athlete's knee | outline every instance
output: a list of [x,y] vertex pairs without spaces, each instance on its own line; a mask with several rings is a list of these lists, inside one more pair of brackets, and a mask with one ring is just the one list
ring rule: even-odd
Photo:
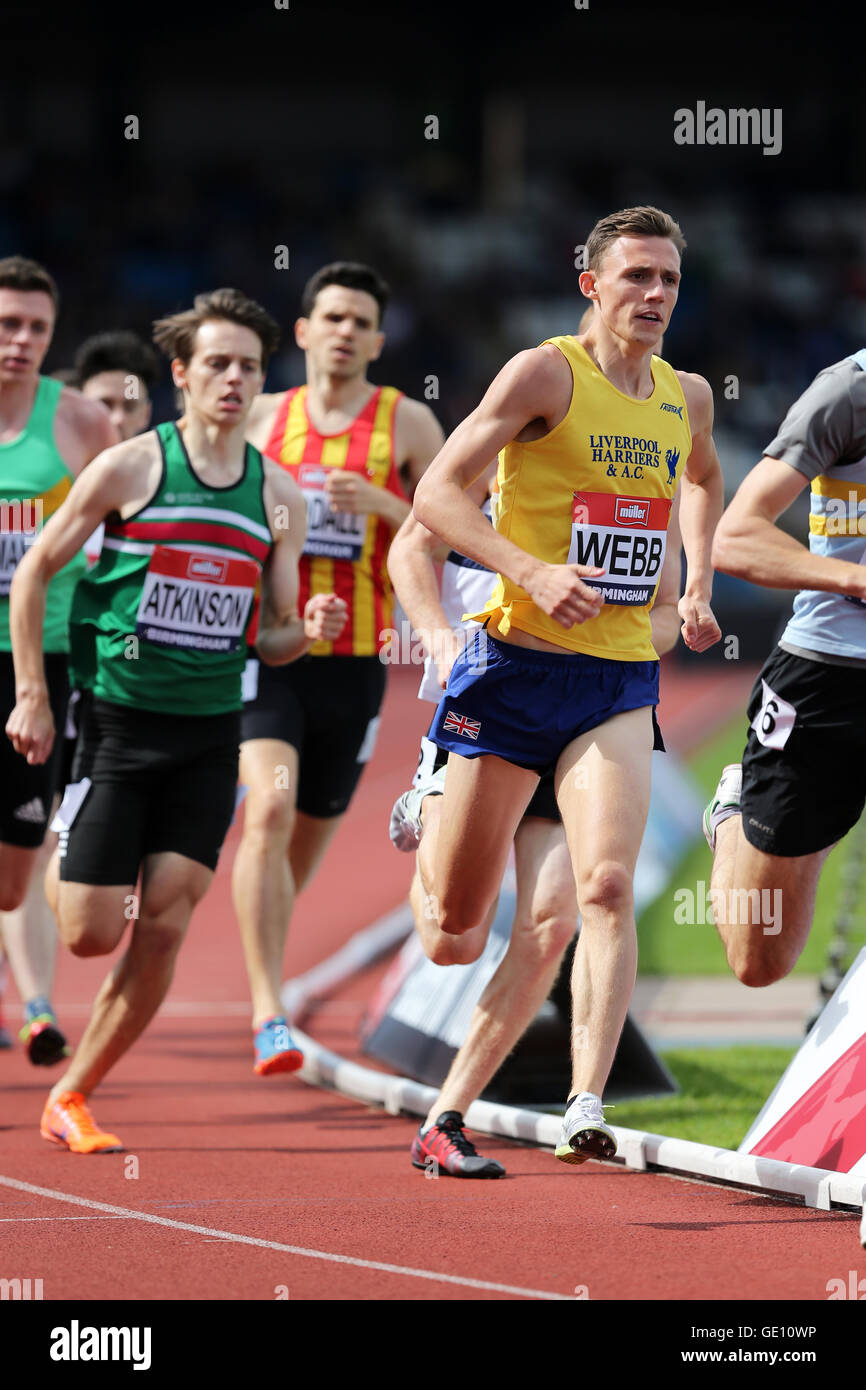
[[81,958],[101,956],[111,953],[117,944],[120,932],[92,922],[74,922],[64,921],[62,915],[59,922],[59,934],[62,944],[74,955]]
[[727,953],[729,963],[739,981],[750,988],[764,988],[777,982],[788,974],[793,963],[778,957],[763,954],[760,949],[747,942],[730,944]]
[[572,917],[567,912],[535,911],[525,920],[516,917],[512,932],[512,946],[519,944],[526,958],[528,967],[542,971],[562,955],[574,935],[576,926],[576,911]]
[[143,917],[136,925],[134,936],[136,954],[156,958],[173,957],[179,949],[185,935],[190,913],[182,908],[174,912],[168,911],[156,917]]
[[582,881],[580,888],[580,903],[583,911],[594,908],[605,912],[616,913],[631,906],[633,898],[633,877],[623,864],[614,860],[602,860],[593,867]]
[[484,923],[486,913],[483,905],[471,902],[443,903],[437,904],[436,921],[440,931],[446,935],[459,938]]
[[295,822],[295,811],[294,798],[289,790],[275,787],[255,789],[248,794],[244,822],[244,837],[248,839],[252,836],[262,837],[287,847],[293,833]]
[[0,912],[11,912],[17,910],[25,900],[27,888],[26,884],[22,887],[12,883],[5,883],[0,886]]
[[432,963],[442,966],[471,964],[479,959],[486,944],[486,940],[480,939],[480,932],[469,935],[446,935],[439,931],[433,940],[424,941],[425,952]]

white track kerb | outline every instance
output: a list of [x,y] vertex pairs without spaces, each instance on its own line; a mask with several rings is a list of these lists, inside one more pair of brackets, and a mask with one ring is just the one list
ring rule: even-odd
[[[325,1086],[365,1103],[382,1105],[389,1113],[425,1116],[437,1093],[435,1089],[407,1078],[389,1075],[346,1060],[317,1043],[297,1027],[311,1005],[399,944],[413,928],[410,908],[407,903],[355,935],[338,953],[283,986],[282,1001],[305,1060],[299,1077],[311,1085]],[[820,1209],[843,1208],[864,1213],[861,1238],[866,1245],[866,1181],[862,1178],[759,1157],[613,1125],[619,1149],[615,1162],[636,1170],[655,1170],[781,1195]],[[552,1150],[559,1141],[561,1117],[478,1100],[471,1105],[465,1117],[468,1127],[481,1133],[525,1141]]]

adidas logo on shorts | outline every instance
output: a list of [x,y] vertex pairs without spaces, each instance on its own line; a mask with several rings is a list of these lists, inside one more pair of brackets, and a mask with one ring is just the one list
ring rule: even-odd
[[47,819],[47,812],[41,799],[37,797],[15,809],[13,813],[13,818],[30,823],[44,823]]

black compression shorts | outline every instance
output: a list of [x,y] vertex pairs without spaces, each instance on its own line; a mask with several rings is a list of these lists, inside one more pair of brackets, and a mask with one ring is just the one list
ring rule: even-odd
[[[70,785],[59,813],[70,827],[60,832],[60,876],[62,880],[97,885],[134,885],[145,855],[172,851],[214,869],[234,812],[239,754],[239,713],[198,716],[154,713],[99,700],[86,693],[81,698],[80,732]],[[91,781],[76,812],[67,811],[67,804],[85,777]]]
[[765,853],[794,858],[825,849],[844,837],[861,816],[866,798],[866,670],[829,664],[804,658],[777,647],[770,655],[753,688],[747,713],[751,724],[744,756],[741,804],[743,833],[751,845]]
[[274,738],[295,748],[299,756],[298,809],[311,817],[328,818],[345,813],[365,765],[373,751],[386,682],[385,665],[375,656],[304,656],[286,665],[274,667],[250,662],[245,682],[259,678],[255,698],[244,705],[241,727],[242,742]]
[[22,848],[37,848],[43,843],[60,775],[68,693],[67,655],[49,652],[44,658],[49,697],[55,725],[55,739],[51,754],[45,764],[31,765],[15,749],[3,730],[15,704],[14,668],[11,653],[0,652],[0,790],[0,841]]

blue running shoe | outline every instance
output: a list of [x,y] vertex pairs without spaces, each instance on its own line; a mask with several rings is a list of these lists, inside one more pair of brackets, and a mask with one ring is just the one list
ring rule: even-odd
[[299,1070],[303,1063],[303,1055],[292,1040],[285,1017],[276,1016],[265,1021],[255,1034],[254,1041],[256,1059],[254,1070],[260,1076]]

